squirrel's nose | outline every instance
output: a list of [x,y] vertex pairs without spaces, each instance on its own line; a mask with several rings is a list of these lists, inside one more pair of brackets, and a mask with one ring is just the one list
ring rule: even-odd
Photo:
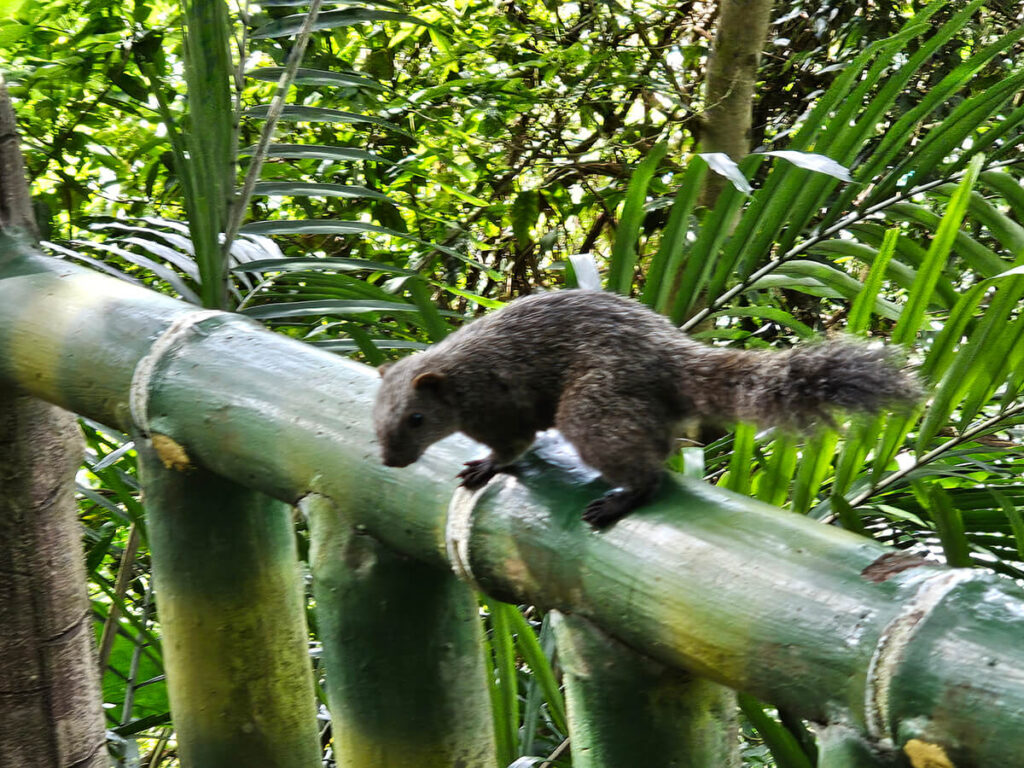
[[392,467],[403,467],[409,465],[411,461],[402,459],[394,455],[386,452],[382,454],[382,461],[385,466]]

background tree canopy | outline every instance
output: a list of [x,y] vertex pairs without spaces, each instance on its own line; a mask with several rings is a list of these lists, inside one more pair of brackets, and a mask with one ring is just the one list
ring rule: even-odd
[[[735,163],[709,151],[708,61],[720,12],[716,3],[466,2],[352,3],[275,0],[252,6],[134,0],[26,0],[0,20],[0,65],[17,108],[40,231],[53,253],[207,306],[236,309],[296,338],[375,364],[441,338],[465,319],[523,292],[575,284],[596,263],[606,288],[638,297],[710,343],[747,347],[786,346],[801,338],[844,331],[905,345],[932,395],[919,409],[801,438],[738,429],[680,449],[673,468],[956,565],[983,565],[1020,579],[1024,540],[1020,394],[1024,384],[1024,188],[1023,13],[1018,2],[779,1],[773,9],[752,103],[751,154]],[[159,674],[158,643],[134,454],[125,436],[85,423],[90,452],[79,490],[97,618],[119,628],[106,653],[108,717],[129,760],[138,734],[158,765],[168,710]],[[532,645],[530,666],[519,665],[524,721],[508,757],[556,753],[565,733],[560,703]],[[748,701],[744,707],[763,735],[780,726]],[[747,756],[752,766],[772,760],[752,731]],[[552,644],[542,617],[526,611],[549,658]],[[720,176],[726,181],[714,203],[697,196],[703,185]],[[262,128],[279,120],[272,142]],[[786,722],[806,744],[801,724]]]

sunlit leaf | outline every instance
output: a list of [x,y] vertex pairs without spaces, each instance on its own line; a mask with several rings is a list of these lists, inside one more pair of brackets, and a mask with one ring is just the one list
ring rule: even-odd
[[744,194],[751,194],[753,189],[746,177],[735,162],[726,153],[716,152],[710,153],[701,153],[697,155],[703,159],[711,170],[729,180],[736,189]]
[[801,168],[834,177],[843,181],[852,182],[853,180],[847,167],[824,155],[814,153],[790,150],[761,151],[761,154],[782,158]]
[[[428,25],[425,21],[403,12],[378,10],[363,8],[321,12],[313,25],[314,30],[332,29],[370,22],[390,21],[423,25]],[[291,36],[297,34],[306,20],[306,14],[296,14],[272,21],[253,32],[253,38],[258,39]],[[392,5],[389,3],[379,3],[383,5]]]

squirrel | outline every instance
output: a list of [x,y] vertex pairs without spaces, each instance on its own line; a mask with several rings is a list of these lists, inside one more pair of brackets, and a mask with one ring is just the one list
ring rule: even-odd
[[382,380],[373,412],[384,465],[401,468],[415,462],[430,445],[458,430],[492,449],[488,457],[468,462],[458,476],[470,491],[484,486],[497,472],[508,471],[534,441],[537,432],[554,426],[576,447],[583,461],[600,472],[614,488],[587,506],[582,518],[595,527],[607,526],[649,500],[658,488],[679,424],[694,420],[722,424],[741,420],[801,432],[821,423],[832,425],[832,410],[876,412],[887,406],[909,405],[921,396],[915,376],[902,369],[893,350],[856,341],[816,341],[782,351],[715,348],[691,339],[666,318],[632,299],[596,290],[563,290],[517,298],[496,312],[475,320],[426,350],[380,367]]

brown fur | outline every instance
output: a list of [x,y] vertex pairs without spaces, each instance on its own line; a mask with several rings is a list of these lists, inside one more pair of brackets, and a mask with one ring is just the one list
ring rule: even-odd
[[491,456],[468,464],[460,475],[468,488],[480,487],[497,472],[509,467],[533,442],[536,432],[555,426],[616,489],[590,505],[583,517],[594,525],[607,525],[649,499],[657,487],[679,423],[690,419],[723,424],[739,420],[799,430],[830,421],[833,408],[873,412],[886,406],[909,403],[920,395],[914,378],[901,370],[892,353],[880,346],[848,341],[818,342],[783,351],[741,351],[709,347],[688,338],[664,317],[629,299],[599,291],[567,290],[520,298],[497,312],[471,323],[429,349],[382,368],[383,379],[373,415],[385,465],[403,467],[415,461],[429,445],[458,430],[491,448]]

